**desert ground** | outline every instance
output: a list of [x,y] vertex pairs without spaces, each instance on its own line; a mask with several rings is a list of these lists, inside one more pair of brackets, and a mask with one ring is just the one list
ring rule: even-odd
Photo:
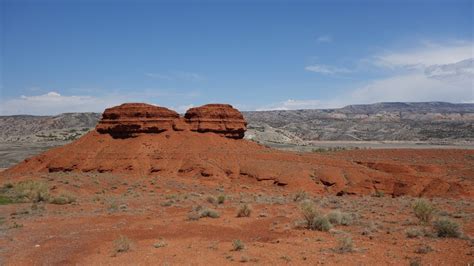
[[[466,265],[473,262],[474,246],[474,203],[471,198],[449,198],[431,197],[427,200],[436,210],[432,221],[447,218],[459,225],[463,233],[458,237],[439,237],[431,223],[423,224],[415,215],[413,205],[418,199],[410,196],[393,197],[389,195],[337,196],[302,190],[292,192],[284,187],[251,179],[223,181],[217,178],[198,176],[190,178],[163,175],[137,176],[123,174],[59,172],[17,177],[21,180],[34,180],[46,185],[57,200],[0,205],[2,264],[22,265],[41,264],[102,264],[106,265],[129,264],[193,264],[197,265],[218,264],[280,264],[371,265],[378,264],[401,265]],[[460,178],[471,178],[474,171],[474,152],[469,150],[461,152],[454,150],[356,150],[329,152],[317,156],[331,157],[344,160],[355,157],[370,161],[376,159],[386,161],[396,159],[398,163],[416,163],[443,165],[450,171],[459,171]],[[301,206],[310,202],[324,215],[342,215],[348,219],[343,223],[336,218],[331,228],[324,231],[306,229]],[[4,194],[8,189],[8,183],[2,177]],[[251,210],[246,214],[244,206]]]

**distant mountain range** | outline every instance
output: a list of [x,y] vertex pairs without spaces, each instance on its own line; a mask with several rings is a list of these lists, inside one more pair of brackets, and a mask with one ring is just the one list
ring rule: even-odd
[[[243,112],[248,124],[247,138],[266,143],[305,144],[320,140],[405,141],[420,141],[437,142],[457,140],[468,141],[474,140],[474,104],[457,104],[442,102],[422,102],[415,103],[393,102],[362,105],[351,105],[337,109],[319,109],[303,110]],[[0,141],[15,142],[70,141],[77,138],[85,133],[95,126],[101,115],[97,113],[66,113],[55,116],[32,116],[28,115],[0,116]]]

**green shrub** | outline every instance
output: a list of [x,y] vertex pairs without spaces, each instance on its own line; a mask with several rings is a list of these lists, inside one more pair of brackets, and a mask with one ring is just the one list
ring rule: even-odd
[[306,201],[301,204],[301,211],[304,219],[306,223],[308,228],[310,227],[316,217],[321,215],[319,211],[312,202],[308,201]]
[[433,216],[435,209],[427,200],[423,199],[420,199],[416,200],[413,206],[414,213],[416,217],[420,220],[421,223],[425,223],[425,224],[430,222]]
[[200,218],[208,217],[213,218],[219,218],[220,216],[220,214],[216,211],[212,209],[206,209],[208,208],[204,209],[200,212]]
[[222,194],[218,196],[217,199],[217,203],[219,204],[223,204],[225,202],[226,198],[226,196]]
[[241,240],[237,239],[235,240],[233,240],[233,249],[231,250],[238,251],[243,250],[245,247],[244,243]]
[[330,212],[327,215],[328,220],[333,224],[337,225],[341,224],[342,218],[342,213],[338,210],[334,210]]
[[328,218],[325,216],[316,216],[308,227],[312,230],[324,231],[326,232],[328,231],[332,228],[332,224],[330,223]]
[[13,186],[13,197],[19,201],[28,202],[35,202],[48,201],[49,197],[49,189],[47,184],[40,181],[28,180],[26,181],[22,181],[18,183]]
[[454,221],[447,218],[440,218],[440,219],[434,222],[433,225],[438,237],[451,237],[456,238],[461,236],[461,230],[459,224]]
[[238,217],[249,217],[251,214],[252,209],[251,208],[249,205],[245,204],[241,206],[240,207],[238,211],[237,216]]

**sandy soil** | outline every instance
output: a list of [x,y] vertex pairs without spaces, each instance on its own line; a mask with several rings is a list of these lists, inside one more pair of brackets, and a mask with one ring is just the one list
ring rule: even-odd
[[[52,195],[67,193],[77,198],[73,204],[60,205],[45,203],[21,203],[0,205],[0,264],[13,265],[30,265],[34,264],[125,265],[161,264],[166,265],[214,265],[247,263],[262,265],[274,264],[361,265],[408,265],[417,261],[423,265],[466,265],[474,262],[474,201],[470,197],[459,199],[450,197],[429,199],[437,210],[434,220],[446,216],[461,225],[463,233],[462,238],[442,238],[434,236],[432,225],[422,225],[413,214],[412,205],[415,199],[410,197],[335,196],[307,191],[307,196],[324,214],[337,209],[353,217],[350,226],[336,225],[327,232],[309,230],[301,227],[302,216],[300,199],[295,201],[298,192],[270,181],[257,181],[251,178],[222,181],[216,176],[187,176],[154,174],[138,176],[124,173],[70,172],[24,174],[10,181],[33,179],[47,183]],[[373,161],[433,165],[453,171],[465,179],[473,179],[474,156],[470,153],[457,157],[457,150],[354,150],[328,153],[318,156],[341,160]],[[198,206],[215,210],[219,215],[218,219],[207,217],[196,220],[189,220]],[[352,238],[352,250],[339,253],[340,241],[345,238]],[[130,245],[129,250],[118,252],[116,242],[122,235]],[[238,211],[244,203],[250,205],[252,210],[249,217],[237,217]],[[406,231],[423,229],[429,233],[409,239]],[[240,240],[245,247],[241,250],[234,250],[234,240]],[[221,204],[214,202],[221,194],[227,199]],[[2,184],[8,181],[2,176]],[[464,170],[456,172],[456,167]]]

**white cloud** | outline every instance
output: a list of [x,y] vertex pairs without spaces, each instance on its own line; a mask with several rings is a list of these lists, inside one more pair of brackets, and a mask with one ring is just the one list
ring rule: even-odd
[[8,100],[1,102],[0,114],[4,115],[23,114],[48,115],[66,112],[101,112],[107,107],[109,107],[121,103],[124,99],[116,98],[108,98],[102,99],[90,96],[64,96],[56,92],[52,91],[42,95],[28,96],[21,95],[21,97]]
[[305,67],[305,70],[317,73],[324,74],[333,74],[344,73],[348,73],[353,72],[350,70],[345,68],[341,68],[327,65],[315,64],[313,65],[312,65]]
[[319,43],[329,43],[333,41],[333,40],[332,36],[328,35],[323,35],[321,36],[320,36],[315,40]]
[[256,109],[256,111],[277,110],[291,110],[310,109],[333,108],[341,107],[339,106],[341,105],[334,101],[323,101],[314,99],[300,100],[288,99],[288,100],[273,104],[261,107]]
[[377,55],[372,58],[375,65],[382,67],[397,68],[397,67],[410,68],[424,68],[433,65],[453,64],[460,61],[474,57],[474,43],[460,42],[462,43],[456,43],[449,45],[439,45],[431,43],[425,44],[419,47],[405,51],[393,52],[388,52],[381,55]]
[[422,73],[415,73],[411,74],[393,76],[388,78],[371,81],[368,85],[362,87],[355,90],[349,95],[349,99],[354,103],[368,103],[381,102],[408,101],[412,102],[417,101],[437,101],[460,102],[473,99],[474,97],[472,83],[467,80],[451,80],[431,78]]
[[[342,107],[349,104],[358,104],[400,101],[405,102],[434,101],[443,101],[459,103],[474,103],[474,44],[465,42],[457,42],[450,45],[424,44],[420,47],[406,51],[393,52],[372,56],[370,62],[385,73],[386,77],[370,80],[364,85],[357,87],[347,87],[346,92],[326,101],[307,99],[289,100],[261,107],[256,110],[282,110],[301,109],[334,108]],[[324,74],[347,73],[352,72],[348,69],[324,65],[313,65],[304,68],[308,71]]]

